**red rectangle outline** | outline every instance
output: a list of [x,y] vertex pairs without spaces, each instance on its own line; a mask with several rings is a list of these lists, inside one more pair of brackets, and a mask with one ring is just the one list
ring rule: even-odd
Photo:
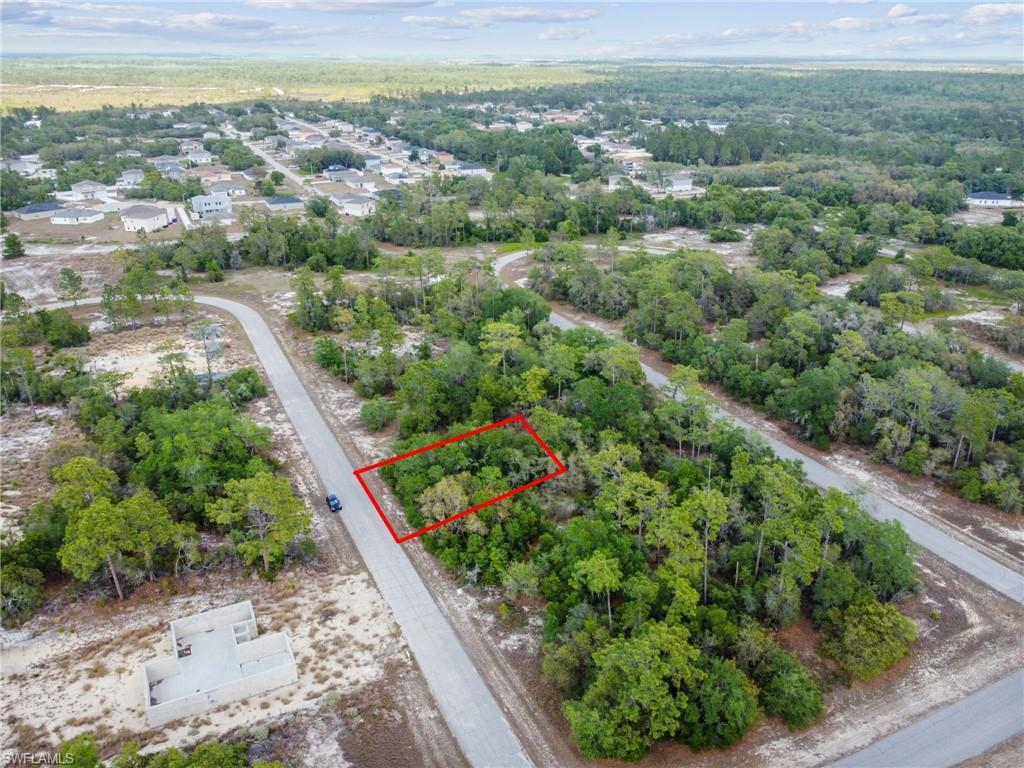
[[[364,490],[395,542],[400,544],[424,534],[547,481],[566,472],[566,468],[555,454],[539,436],[521,413],[489,425],[475,429],[357,469],[353,473]],[[419,454],[456,442],[461,441],[481,433],[514,423],[520,423],[528,433],[558,468],[554,471],[483,502],[401,537],[399,537],[362,475],[366,473]]]

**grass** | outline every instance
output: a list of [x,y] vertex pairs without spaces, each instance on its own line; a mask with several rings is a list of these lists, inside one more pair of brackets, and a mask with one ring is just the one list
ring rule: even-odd
[[197,101],[216,103],[262,99],[288,99],[365,101],[376,95],[406,96],[425,91],[467,92],[587,82],[605,77],[615,68],[564,64],[532,65],[348,62],[325,60],[266,61],[221,59],[113,59],[71,57],[5,60],[0,95],[5,108],[45,106],[68,111],[91,109],[108,105],[123,107],[134,104],[143,106],[189,104]]

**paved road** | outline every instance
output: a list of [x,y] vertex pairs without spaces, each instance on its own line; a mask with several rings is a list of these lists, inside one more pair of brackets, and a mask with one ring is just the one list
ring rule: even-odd
[[[1024,576],[973,549],[963,542],[931,525],[863,486],[858,480],[844,475],[764,432],[754,425],[735,415],[716,409],[716,415],[761,435],[781,458],[794,459],[802,463],[809,480],[820,487],[834,487],[848,493],[857,493],[866,510],[879,519],[900,521],[913,541],[988,585],[1024,604]],[[650,384],[660,388],[667,383],[667,377],[649,366],[641,365]],[[494,270],[499,275],[504,267],[522,257],[525,252],[514,252],[502,256],[495,261]],[[555,325],[564,329],[576,328],[579,324],[553,311],[549,320]]]
[[912,767],[943,768],[954,766],[1003,742],[1024,730],[1024,670],[1020,670],[930,715],[858,752],[832,764],[836,768],[908,768]]
[[[232,300],[196,295],[196,302],[229,312],[241,323],[311,460],[324,485],[340,497],[345,505],[341,516],[380,592],[389,605],[440,709],[470,764],[477,768],[528,768],[532,765],[504,715],[403,549],[393,540],[355,479],[352,467],[263,318],[255,310]],[[98,303],[94,297],[78,303]]]
[[405,550],[393,540],[354,477],[353,469],[264,320],[255,310],[234,301],[212,297],[196,296],[197,302],[231,312],[245,330],[273,386],[325,487],[337,493],[345,505],[342,518],[378,587],[390,607],[449,726],[471,765],[481,768],[513,768],[532,765],[503,714],[407,556]]

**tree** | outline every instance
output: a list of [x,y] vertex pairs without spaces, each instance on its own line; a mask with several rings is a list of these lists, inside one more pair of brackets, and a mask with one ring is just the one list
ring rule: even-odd
[[114,490],[118,482],[117,474],[90,457],[79,456],[70,460],[54,471],[54,479],[58,487],[53,497],[54,506],[68,514],[84,509],[100,499],[112,499]]
[[464,472],[456,476],[446,476],[420,494],[417,500],[420,510],[428,521],[438,521],[446,519],[469,507],[469,500],[463,484],[470,479],[469,474]]
[[828,612],[823,630],[823,649],[840,663],[845,670],[858,679],[867,680],[889,668],[909,652],[909,644],[917,639],[917,627],[890,604],[881,604],[874,600],[861,600],[854,603],[842,611],[834,608]]
[[609,630],[612,630],[612,617],[610,599],[610,594],[612,590],[618,589],[621,583],[622,573],[618,560],[604,550],[598,550],[589,557],[577,563],[573,571],[572,583],[574,587],[584,586],[593,594],[606,593]]
[[697,491],[684,503],[689,509],[692,518],[703,530],[703,600],[707,603],[709,559],[709,544],[712,534],[717,538],[718,532],[728,519],[728,501],[724,495],[716,489],[711,489],[704,491]]
[[879,305],[885,321],[891,325],[899,321],[899,329],[902,330],[906,321],[916,322],[924,317],[924,298],[920,293],[909,291],[899,291],[897,292],[883,293],[879,299]]
[[73,270],[67,267],[63,267],[59,274],[57,286],[57,295],[63,301],[71,301],[77,307],[77,301],[84,296],[85,292],[81,276]]
[[310,528],[313,516],[294,492],[288,479],[268,473],[260,473],[253,477],[228,481],[225,486],[225,496],[206,506],[208,515],[214,522],[241,530],[243,538],[237,549],[245,561],[250,565],[262,560],[264,575],[270,575],[272,561],[283,556],[286,546]]
[[9,233],[4,237],[3,246],[3,259],[12,259],[24,257],[26,254],[22,242],[16,233]]
[[285,179],[284,173],[278,170],[275,170],[270,173],[270,180],[272,184],[276,186],[284,183]]
[[616,638],[594,654],[595,674],[593,681],[579,701],[566,701],[562,707],[581,753],[588,757],[613,757],[631,760],[639,759],[655,740],[678,732],[681,716],[689,704],[688,693],[697,689],[704,675],[694,664],[700,652],[690,644],[688,631],[684,627],[651,622],[630,638]]
[[501,321],[493,321],[485,324],[482,329],[480,347],[482,351],[494,353],[491,360],[492,364],[501,363],[503,375],[507,375],[507,367],[508,357],[515,353],[523,347],[522,335],[523,331],[522,327],[513,323]]
[[695,693],[690,698],[690,706],[683,718],[680,736],[692,749],[724,748],[739,741],[761,716],[757,698],[758,690],[742,671],[738,669],[732,661],[714,657],[704,669],[707,675]]
[[156,551],[174,540],[176,533],[176,526],[168,510],[147,488],[121,502],[119,506],[130,530],[129,535],[132,542],[132,550],[142,555],[147,573],[151,582],[154,578],[153,561]]
[[86,508],[72,512],[69,516],[64,542],[58,553],[62,566],[80,580],[86,581],[104,564],[108,569],[119,599],[124,599],[124,594],[114,562],[134,548],[133,531],[127,517],[128,508],[115,504],[108,498],[99,498]]

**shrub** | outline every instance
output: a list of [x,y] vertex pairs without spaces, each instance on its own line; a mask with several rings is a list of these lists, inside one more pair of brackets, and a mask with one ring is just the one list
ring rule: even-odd
[[870,679],[894,665],[909,652],[909,645],[917,638],[917,629],[914,623],[901,614],[894,606],[873,601],[862,601],[848,606],[845,610],[833,609],[828,612],[823,632],[822,650],[839,663],[849,674],[862,680]]
[[225,380],[224,387],[225,393],[229,400],[236,406],[241,403],[248,402],[254,399],[266,396],[268,391],[266,386],[255,369],[246,366],[234,372]]
[[367,429],[371,431],[379,431],[385,427],[394,420],[397,411],[394,402],[386,398],[377,396],[363,404],[360,413],[360,417]]

